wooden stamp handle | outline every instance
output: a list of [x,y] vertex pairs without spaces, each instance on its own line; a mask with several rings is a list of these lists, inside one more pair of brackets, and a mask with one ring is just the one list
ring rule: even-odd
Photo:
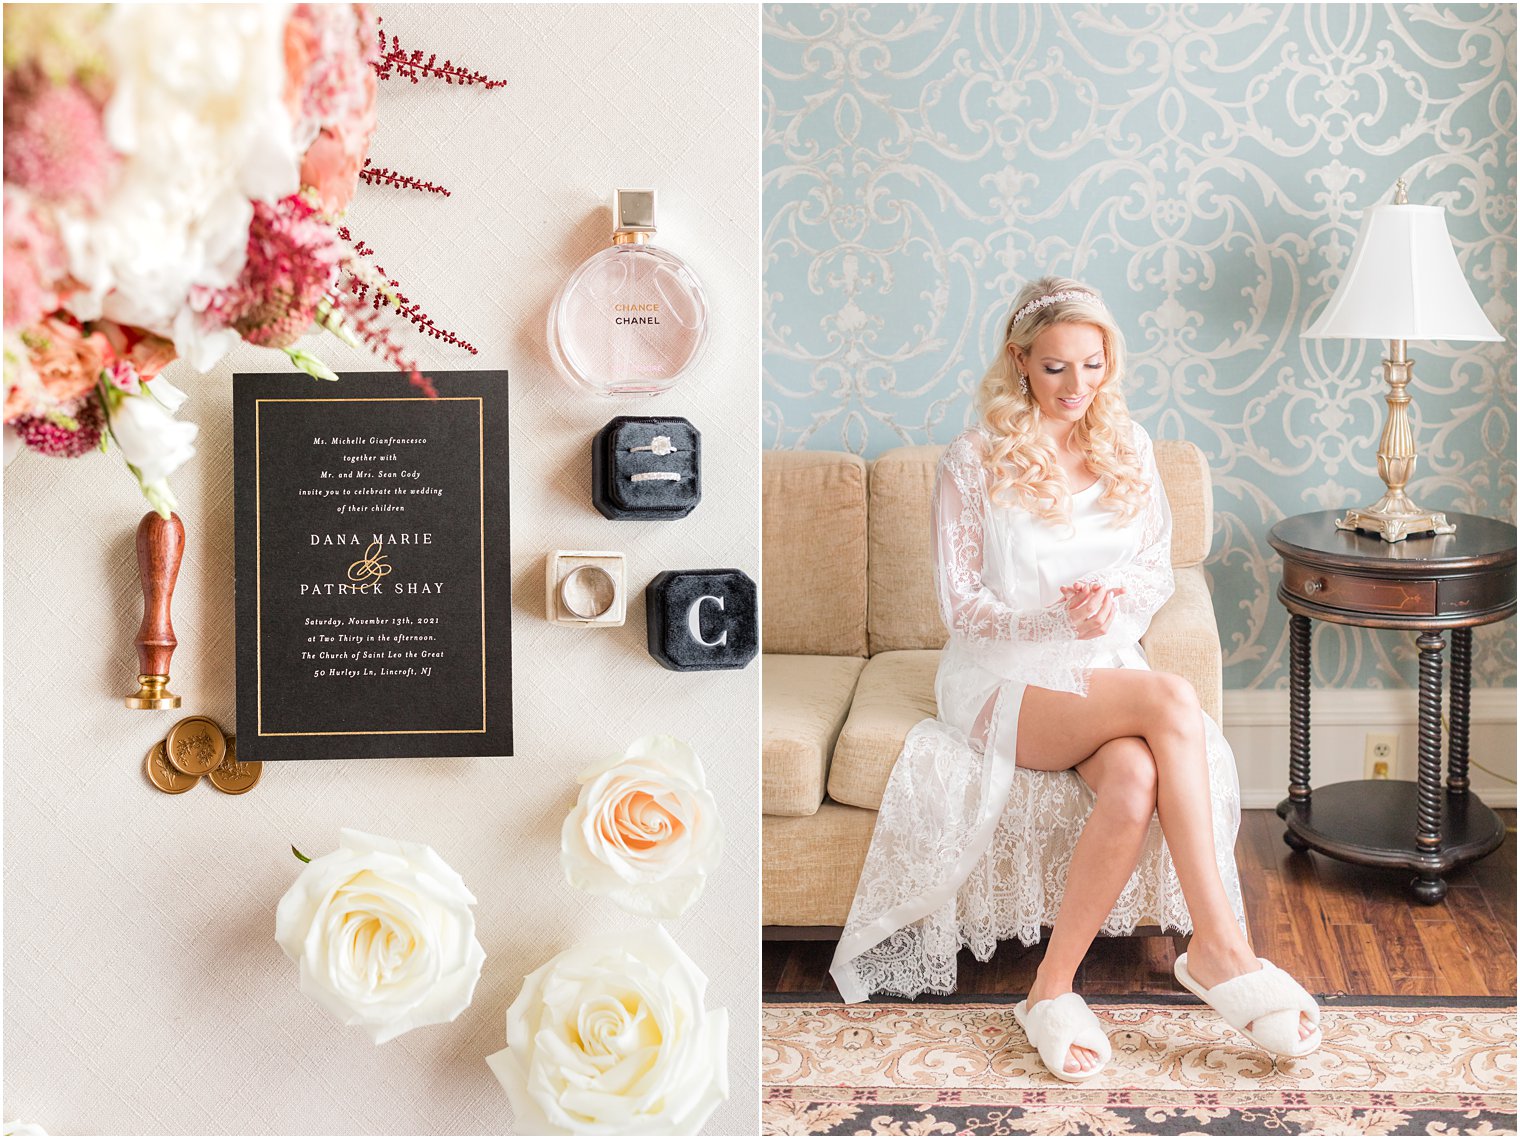
[[136,548],[144,605],[143,617],[137,636],[139,672],[145,675],[168,677],[172,655],[177,644],[171,621],[172,596],[185,545],[184,527],[178,515],[172,513],[167,520],[151,510],[141,520],[136,533]]

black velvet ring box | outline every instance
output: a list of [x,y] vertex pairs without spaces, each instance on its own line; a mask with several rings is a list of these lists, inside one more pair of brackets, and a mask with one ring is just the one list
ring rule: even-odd
[[757,655],[759,644],[757,592],[755,582],[739,569],[667,570],[653,578],[645,590],[648,651],[666,668],[676,671],[741,669]]
[[[700,501],[700,433],[683,417],[621,416],[613,419],[596,435],[592,447],[592,501],[601,514],[613,520],[671,520],[688,516]],[[634,475],[675,474],[678,478],[642,479],[634,481]],[[667,441],[658,445],[663,454],[653,449],[656,439]]]

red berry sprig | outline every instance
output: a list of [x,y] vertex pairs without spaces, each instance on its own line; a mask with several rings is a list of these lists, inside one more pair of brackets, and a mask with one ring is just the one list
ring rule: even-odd
[[371,64],[380,79],[389,79],[396,75],[417,84],[422,76],[441,78],[448,84],[479,85],[489,89],[505,86],[506,80],[493,80],[480,71],[456,66],[449,59],[438,65],[436,53],[428,55],[424,61],[422,50],[404,51],[396,35],[387,36],[379,25],[384,21],[377,20],[379,44],[379,59]]
[[[402,292],[400,282],[389,275],[383,267],[377,263],[360,271],[357,258],[369,257],[374,251],[359,241],[353,245],[353,252],[358,256],[347,267],[348,277],[341,291],[354,297],[361,303],[367,300],[372,310],[394,307],[397,313],[430,337],[464,349],[473,355],[478,355],[478,349],[472,344],[448,329],[438,326],[426,313],[419,302],[414,302]],[[353,241],[346,227],[341,227],[338,234],[346,241]],[[366,279],[370,273],[377,275],[381,280]]]
[[370,159],[366,159],[364,165],[359,174],[359,179],[368,184],[382,184],[396,187],[440,194],[446,197],[451,196],[451,191],[440,185],[382,167],[373,167]]

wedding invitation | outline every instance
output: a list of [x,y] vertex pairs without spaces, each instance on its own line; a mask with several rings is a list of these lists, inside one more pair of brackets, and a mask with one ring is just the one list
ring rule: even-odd
[[238,374],[233,379],[235,457],[237,732],[239,756],[246,760],[511,755],[512,748],[507,397],[506,372],[429,372],[439,394],[431,399],[398,373],[350,373],[329,384],[302,374]]

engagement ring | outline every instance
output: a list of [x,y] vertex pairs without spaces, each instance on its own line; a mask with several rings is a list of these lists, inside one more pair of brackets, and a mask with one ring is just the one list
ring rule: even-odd
[[680,482],[682,477],[680,473],[672,471],[637,472],[629,476],[631,482],[662,481],[669,481]]
[[649,444],[631,447],[630,452],[648,451],[658,456],[664,456],[679,450],[673,446],[670,437],[662,435],[656,435]]

